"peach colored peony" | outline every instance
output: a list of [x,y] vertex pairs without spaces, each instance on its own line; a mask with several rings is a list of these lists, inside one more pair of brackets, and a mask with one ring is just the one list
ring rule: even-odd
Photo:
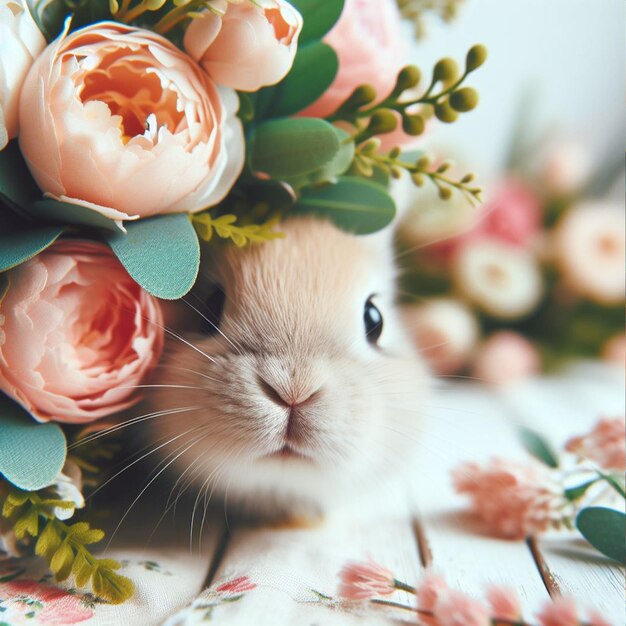
[[488,337],[477,352],[472,367],[472,375],[478,379],[495,386],[502,386],[523,380],[539,373],[541,368],[541,358],[538,350],[532,343],[520,334],[510,331],[499,331]]
[[241,123],[235,115],[239,99],[234,91],[217,87],[197,65],[171,43],[157,34],[116,23],[102,22],[61,36],[46,49],[33,65],[24,84],[20,100],[20,146],[32,173],[43,192],[65,201],[80,204],[115,220],[177,212],[194,212],[216,204],[228,193],[243,167],[245,147]]
[[500,587],[492,587],[487,590],[487,599],[491,608],[492,615],[503,620],[521,621],[521,609],[518,597],[512,589]]
[[566,450],[584,458],[592,461],[604,469],[622,472],[626,471],[626,448],[625,444],[626,432],[626,425],[623,417],[599,420],[591,432],[585,435],[572,438],[566,444]]
[[578,618],[578,614],[575,603],[570,598],[557,598],[553,601],[548,603],[538,616],[540,626],[579,626],[580,622]]
[[475,463],[464,463],[454,470],[453,475],[454,485],[457,492],[467,494],[471,500],[473,511],[479,515],[493,533],[504,538],[521,539],[544,531],[567,515],[566,504],[562,490],[552,479],[546,469],[536,463],[525,465],[494,458],[487,467],[482,467]]
[[350,562],[345,565],[340,572],[340,585],[338,591],[339,596],[345,599],[354,600],[364,600],[379,596],[391,595],[395,591],[394,578],[393,572],[386,568],[371,561],[363,563]]
[[35,258],[10,271],[10,288],[0,306],[0,389],[20,403],[40,421],[83,423],[120,411],[134,404],[139,398],[136,387],[161,354],[163,333],[158,302],[133,281],[107,246],[93,242],[64,240],[56,243]]
[[297,50],[298,38],[303,25],[302,17],[294,7],[284,0],[263,0],[256,5],[249,2],[235,4],[229,3],[222,17],[211,11],[205,11],[192,21],[185,32],[184,47],[191,57],[196,60],[216,83],[238,90],[253,92],[265,86],[272,85],[283,79],[291,69]]
[[573,292],[603,305],[616,305],[624,301],[626,290],[624,267],[626,259],[626,224],[623,206],[600,202],[590,202],[578,206],[567,212],[557,225],[554,232],[554,257],[566,283]]
[[318,100],[301,112],[301,115],[313,117],[325,117],[334,112],[356,87],[362,84],[370,84],[376,89],[379,99],[383,99],[393,89],[398,72],[406,65],[407,53],[402,31],[401,18],[395,2],[375,0],[346,0],[342,16],[324,40],[337,52],[339,60],[339,71],[332,85]]
[[606,362],[617,365],[622,368],[626,368],[626,336],[621,333],[610,338],[604,345],[602,349],[602,357]]
[[34,60],[46,46],[46,41],[36,24],[30,12],[26,0],[0,0],[0,150],[4,148],[9,139],[16,137],[18,133],[18,120],[19,98],[23,82]]
[[431,300],[423,304],[407,306],[402,311],[405,324],[417,347],[435,373],[442,375],[452,374],[464,366],[478,339],[479,333],[479,325],[474,315],[460,300],[440,298]]
[[478,601],[458,591],[453,590],[449,591],[439,599],[435,607],[435,614],[438,626],[491,626],[491,620],[487,607]]

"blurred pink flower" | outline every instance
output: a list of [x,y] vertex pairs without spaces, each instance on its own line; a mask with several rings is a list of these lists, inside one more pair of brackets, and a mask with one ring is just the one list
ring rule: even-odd
[[436,622],[438,626],[491,626],[491,621],[488,608],[480,602],[460,592],[451,589],[436,602],[435,611]]
[[420,305],[407,306],[402,311],[405,324],[415,344],[435,373],[442,375],[451,374],[461,369],[467,362],[469,356],[476,344],[479,334],[479,326],[476,318],[466,305],[459,300],[442,298],[432,300]]
[[626,335],[621,333],[610,338],[603,347],[602,352],[602,358],[606,361],[626,369]]
[[30,580],[18,580],[6,583],[0,583],[0,616],[4,623],[16,626],[20,624],[32,624],[66,626],[86,621],[93,616],[93,611],[85,607],[81,598],[62,589]]
[[342,569],[339,574],[340,582],[338,593],[342,598],[352,600],[364,600],[379,596],[391,595],[395,591],[394,576],[390,570],[372,561],[364,562],[348,562]]
[[252,582],[248,576],[240,576],[219,585],[215,590],[217,592],[221,594],[234,595],[238,595],[252,590],[256,588],[256,584]]
[[[448,585],[443,577],[428,571],[417,586],[417,607],[419,611],[430,612],[434,614],[435,608],[440,599],[449,591]],[[437,622],[434,616],[420,614],[420,620],[429,626],[437,626]]]
[[626,449],[625,445],[626,429],[624,417],[610,419],[601,419],[588,434],[572,438],[565,445],[566,450],[598,464],[601,468],[623,472],[626,470]]
[[502,386],[523,380],[538,373],[541,367],[541,359],[537,348],[528,340],[520,334],[510,331],[500,331],[490,335],[477,352],[472,368],[472,375],[485,382],[497,386]]
[[586,621],[586,626],[612,626],[612,624],[606,620],[604,618],[599,612],[593,610],[589,612],[588,617]]
[[543,610],[538,616],[540,626],[579,626],[580,624],[575,604],[570,598],[556,598],[545,606]]
[[591,161],[589,157],[589,151],[580,143],[569,140],[551,144],[544,159],[542,177],[548,189],[553,193],[559,195],[571,194],[581,189],[589,177],[591,169]]
[[342,16],[324,40],[337,52],[339,60],[339,71],[334,81],[320,98],[299,114],[309,117],[326,117],[335,111],[357,86],[364,84],[370,84],[376,89],[379,101],[387,96],[394,86],[398,72],[406,63],[407,54],[399,11],[395,2],[375,0],[346,0]]
[[490,587],[487,591],[486,595],[490,605],[493,617],[505,620],[510,620],[517,621],[521,620],[521,609],[518,597],[512,589],[501,587]]
[[623,206],[600,202],[589,202],[575,207],[567,212],[554,229],[554,258],[568,287],[577,294],[604,305],[622,304],[625,296],[626,286],[624,278],[624,266],[626,258],[626,245],[625,216]]
[[471,500],[472,508],[488,526],[489,530],[498,536],[511,539],[521,539],[544,531],[563,517],[562,507],[567,504],[561,487],[554,482],[547,470],[537,463],[524,465],[495,458],[485,468],[473,462],[463,463],[453,471],[453,479],[456,492],[468,495]]

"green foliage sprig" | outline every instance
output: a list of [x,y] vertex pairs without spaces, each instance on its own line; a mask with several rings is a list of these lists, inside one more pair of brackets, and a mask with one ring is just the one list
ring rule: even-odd
[[272,219],[262,224],[237,225],[237,216],[230,214],[214,217],[208,212],[192,215],[191,219],[198,235],[203,240],[208,242],[212,239],[214,232],[219,238],[230,239],[237,247],[242,247],[249,243],[259,243],[284,237],[283,233],[274,230],[277,223],[277,219]]
[[54,511],[56,508],[65,509],[74,509],[74,503],[53,497],[47,497],[45,492],[29,492],[20,490],[7,484],[0,489],[1,513],[12,525],[16,540],[23,542],[34,541],[34,552],[46,560],[57,581],[63,581],[72,576],[77,587],[83,587],[89,584],[95,595],[113,604],[119,604],[132,597],[134,590],[133,581],[115,572],[122,566],[117,561],[110,559],[101,559],[94,557],[86,546],[100,542],[104,537],[104,531],[92,528],[84,521],[68,524],[56,518]]
[[459,7],[464,0],[397,0],[398,6],[403,17],[414,22],[417,39],[425,37],[426,32],[424,21],[425,14],[432,13],[438,16],[445,22],[450,22],[457,16]]

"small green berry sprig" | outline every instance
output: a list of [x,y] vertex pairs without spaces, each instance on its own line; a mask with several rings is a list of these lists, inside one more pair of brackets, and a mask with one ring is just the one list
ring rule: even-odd
[[469,112],[477,106],[479,98],[475,88],[462,86],[467,76],[483,65],[487,57],[487,49],[481,44],[471,47],[466,56],[464,72],[460,74],[457,63],[451,58],[443,58],[435,64],[429,86],[420,96],[405,98],[406,93],[417,88],[421,80],[421,72],[416,66],[410,65],[403,68],[399,73],[394,87],[390,94],[380,102],[376,102],[377,94],[372,85],[362,85],[356,88],[343,104],[326,119],[331,122],[347,122],[356,129],[353,139],[357,144],[377,135],[393,132],[401,121],[403,131],[408,135],[417,136],[423,133],[425,128],[425,119],[431,110],[438,119],[445,123],[453,123],[458,119],[459,113]]
[[403,17],[413,22],[415,26],[415,32],[418,39],[423,38],[426,33],[424,22],[425,15],[429,13],[437,15],[446,23],[450,22],[455,19],[458,13],[459,6],[464,0],[397,0],[398,7]]

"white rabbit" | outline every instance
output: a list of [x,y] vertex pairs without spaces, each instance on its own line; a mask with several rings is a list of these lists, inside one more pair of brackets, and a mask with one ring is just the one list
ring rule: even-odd
[[419,411],[429,387],[429,374],[404,331],[395,303],[395,273],[390,235],[356,236],[343,232],[330,223],[312,218],[293,218],[280,226],[286,238],[241,249],[229,245],[213,256],[207,269],[209,282],[219,286],[205,302],[188,297],[186,301],[211,320],[207,334],[184,333],[180,339],[172,337],[155,382],[162,386],[150,391],[148,402],[152,411],[181,411],[149,420],[150,436],[155,444],[161,443],[165,459],[185,483],[227,496],[228,503],[260,515],[318,515],[354,501],[400,475],[419,435]]

